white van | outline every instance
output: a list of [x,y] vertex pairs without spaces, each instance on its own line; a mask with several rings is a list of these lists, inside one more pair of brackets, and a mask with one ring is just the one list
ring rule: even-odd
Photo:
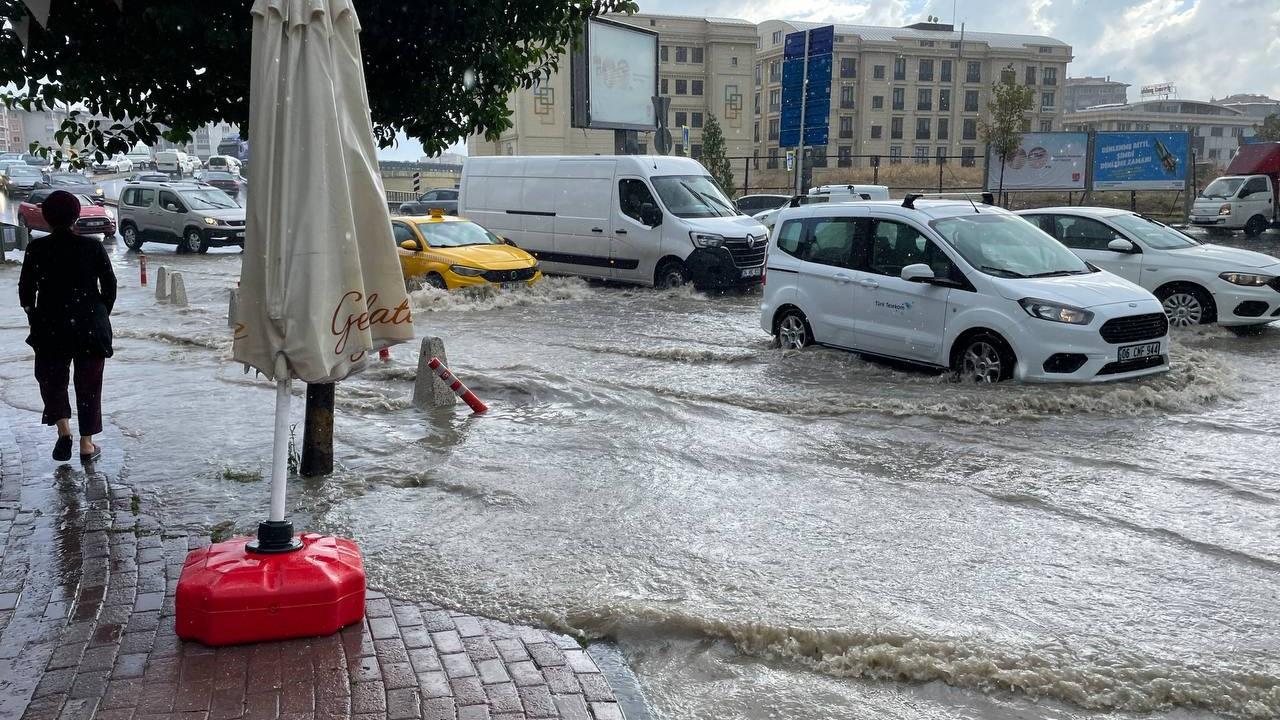
[[458,213],[513,242],[539,259],[543,271],[666,287],[692,282],[699,287],[718,288],[759,284],[765,260],[768,232],[759,222],[739,212],[699,162],[687,158],[663,156],[560,156],[528,157],[469,157],[463,168]]
[[159,172],[181,175],[185,173],[190,167],[190,161],[186,153],[178,150],[160,150],[155,155],[155,162],[156,170]]

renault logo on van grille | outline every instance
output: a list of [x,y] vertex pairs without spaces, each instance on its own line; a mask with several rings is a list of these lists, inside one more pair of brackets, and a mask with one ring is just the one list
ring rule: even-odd
[[747,247],[754,249],[763,244],[764,237],[748,234],[745,239]]

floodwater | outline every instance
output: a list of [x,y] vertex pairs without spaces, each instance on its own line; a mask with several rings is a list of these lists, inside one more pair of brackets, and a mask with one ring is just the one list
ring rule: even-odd
[[[1152,380],[1090,387],[956,384],[936,375],[870,363],[838,350],[775,351],[758,326],[758,296],[709,297],[695,292],[615,288],[555,277],[529,291],[472,295],[413,294],[416,330],[444,338],[452,368],[492,409],[485,415],[411,407],[417,348],[396,347],[392,360],[338,386],[337,473],[327,480],[293,480],[288,503],[298,525],[353,536],[364,550],[371,582],[399,595],[618,641],[658,714],[672,718],[913,718],[1277,717],[1280,713],[1280,446],[1279,327],[1247,339],[1213,328],[1175,333],[1174,371]],[[240,271],[238,251],[176,256],[169,247],[148,245],[152,277],[158,265],[183,271],[191,307],[159,306],[138,281],[137,257],[109,242],[122,287],[116,316],[117,355],[107,366],[106,410],[127,437],[127,476],[176,528],[203,533],[226,521],[248,533],[266,513],[272,386],[231,362],[225,303]],[[0,276],[0,402],[38,409],[21,313],[13,302],[18,270],[3,266]],[[1238,243],[1280,254],[1280,236]],[[293,411],[301,436],[301,387]]]

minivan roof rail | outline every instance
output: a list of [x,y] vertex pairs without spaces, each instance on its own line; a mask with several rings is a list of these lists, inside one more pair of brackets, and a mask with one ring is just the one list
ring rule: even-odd
[[[955,192],[949,193],[944,192],[940,193],[909,193],[903,198],[902,207],[910,209],[914,209],[914,202],[919,199],[942,199],[959,198],[968,201],[973,204],[972,193],[964,192]],[[994,194],[988,191],[985,191],[980,194],[980,202],[985,205],[995,205]]]

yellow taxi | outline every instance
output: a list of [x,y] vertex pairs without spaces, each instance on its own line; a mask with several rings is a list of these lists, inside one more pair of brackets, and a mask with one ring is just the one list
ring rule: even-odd
[[393,233],[407,287],[414,289],[424,284],[446,290],[490,284],[506,287],[530,285],[542,278],[537,260],[527,252],[506,241],[477,224],[462,218],[433,213],[428,216],[398,216],[392,218]]

